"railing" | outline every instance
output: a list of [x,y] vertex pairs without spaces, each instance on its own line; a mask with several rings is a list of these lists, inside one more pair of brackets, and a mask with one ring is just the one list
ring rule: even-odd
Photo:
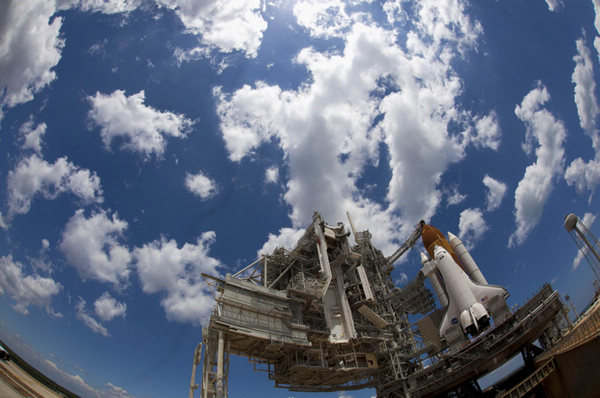
[[567,334],[553,347],[546,353],[541,356],[539,360],[543,360],[553,355],[557,355],[567,351],[579,345],[600,334],[600,303],[596,303],[596,305],[591,312],[584,314],[579,323],[575,324],[572,330]]
[[534,388],[556,369],[556,366],[553,359],[548,361],[528,377],[516,386],[500,397],[505,398],[520,398],[526,395],[530,391]]

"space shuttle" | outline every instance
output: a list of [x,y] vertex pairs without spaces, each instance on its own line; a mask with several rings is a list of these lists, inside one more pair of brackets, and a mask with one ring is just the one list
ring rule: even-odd
[[488,285],[486,280],[461,240],[456,236],[449,232],[449,240],[436,228],[430,225],[424,225],[422,231],[422,240],[429,257],[425,253],[421,254],[424,274],[429,278],[441,304],[447,308],[439,327],[440,338],[444,338],[449,329],[455,325],[459,325],[464,335],[476,336],[490,326],[490,315],[487,304],[495,297],[505,298],[509,295],[505,289],[499,286]]

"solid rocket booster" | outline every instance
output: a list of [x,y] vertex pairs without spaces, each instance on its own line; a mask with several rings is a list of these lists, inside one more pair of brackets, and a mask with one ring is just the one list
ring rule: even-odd
[[446,293],[437,271],[436,268],[435,262],[429,259],[425,253],[421,252],[421,261],[423,266],[422,270],[425,276],[429,278],[432,285],[440,303],[444,307],[448,305],[448,301]]
[[[442,328],[439,333],[443,335],[446,329],[458,321],[462,327],[463,331],[472,335],[476,335],[489,325],[489,315],[485,308],[477,299],[472,289],[473,282],[469,280],[468,276],[460,269],[447,251],[442,247],[436,245],[434,251],[436,264],[443,278],[445,286],[453,308],[449,307],[442,323]],[[450,315],[453,318],[447,319]]]
[[481,285],[486,285],[488,284],[485,278],[479,269],[476,263],[470,254],[467,250],[462,241],[456,236],[450,232],[448,232],[448,237],[450,245],[460,260],[464,265],[466,269],[467,273],[471,280]]

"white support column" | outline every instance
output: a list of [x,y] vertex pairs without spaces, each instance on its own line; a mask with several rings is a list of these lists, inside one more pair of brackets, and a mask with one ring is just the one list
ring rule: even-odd
[[193,398],[194,392],[198,387],[198,386],[195,381],[196,377],[196,367],[200,362],[201,355],[202,343],[199,343],[195,350],[191,377],[190,385],[189,398]]
[[219,331],[218,338],[217,363],[217,368],[216,391],[216,398],[224,398],[224,384],[223,380],[224,372],[224,333],[221,331]]

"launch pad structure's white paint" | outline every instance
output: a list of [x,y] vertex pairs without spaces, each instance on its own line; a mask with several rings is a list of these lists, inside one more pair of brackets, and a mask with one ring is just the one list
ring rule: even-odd
[[[203,329],[203,352],[200,394],[202,398],[221,398],[228,395],[228,367],[230,354],[248,357],[256,370],[266,371],[277,387],[298,391],[331,391],[375,388],[379,397],[429,396],[461,386],[501,365],[523,347],[537,339],[547,348],[561,337],[566,312],[555,291],[547,286],[516,312],[511,313],[504,301],[508,293],[502,287],[489,285],[483,274],[458,237],[449,234],[450,242],[437,229],[420,222],[408,241],[387,259],[371,242],[369,231],[357,232],[349,216],[354,243],[343,223],[328,226],[316,212],[313,221],[293,250],[277,249],[234,274],[221,278],[204,275],[214,293],[216,304],[208,326]],[[432,260],[422,253],[423,268],[403,289],[397,288],[391,277],[394,262],[421,238]],[[436,310],[433,295],[424,284],[428,277],[442,306]],[[425,315],[413,325],[409,321],[409,314]]]

